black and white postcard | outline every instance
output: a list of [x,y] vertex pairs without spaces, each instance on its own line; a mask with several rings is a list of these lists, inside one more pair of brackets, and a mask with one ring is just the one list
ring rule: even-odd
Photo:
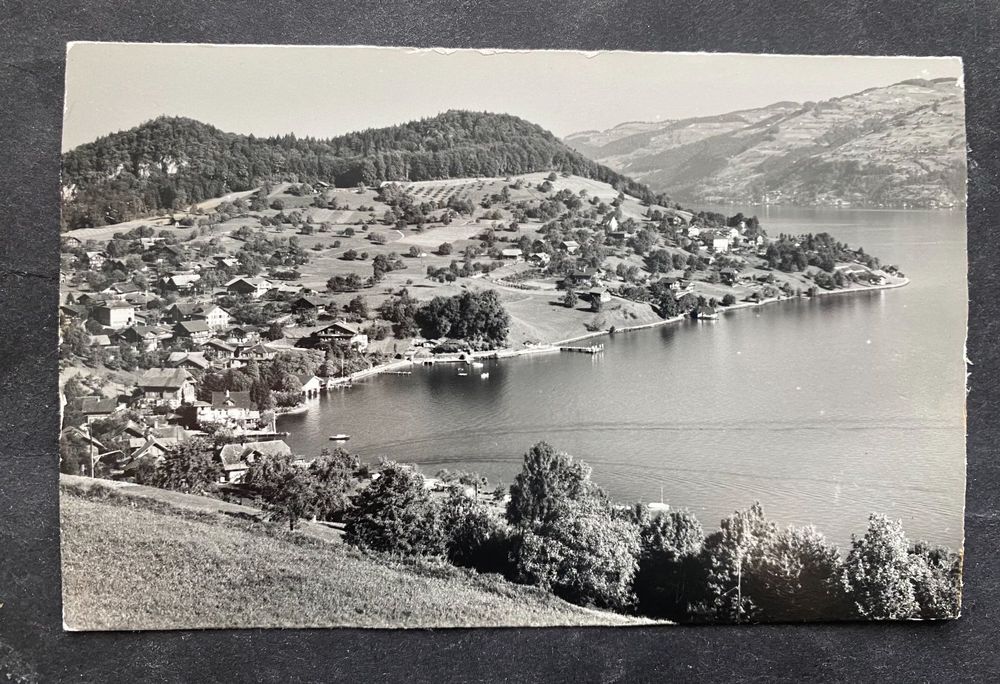
[[97,43],[68,46],[62,162],[59,460],[64,624],[69,631],[254,627],[497,627],[950,619],[960,616],[965,482],[966,152],[962,60],[946,58]]

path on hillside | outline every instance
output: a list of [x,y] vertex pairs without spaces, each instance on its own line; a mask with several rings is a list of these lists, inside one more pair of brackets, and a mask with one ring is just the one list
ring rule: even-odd
[[[161,502],[177,509],[201,513],[216,513],[237,517],[250,517],[259,520],[265,520],[265,515],[260,509],[208,497],[167,490],[126,482],[60,474],[60,484],[84,489],[105,488],[125,497]],[[332,523],[301,521],[297,530],[306,536],[322,541],[337,543],[341,542],[343,537],[343,528]]]

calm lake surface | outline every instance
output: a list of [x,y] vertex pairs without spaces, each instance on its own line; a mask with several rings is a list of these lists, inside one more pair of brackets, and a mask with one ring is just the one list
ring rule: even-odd
[[330,433],[350,433],[349,449],[374,462],[379,456],[418,463],[428,475],[443,467],[475,471],[508,484],[519,470],[521,455],[532,443],[543,439],[591,464],[594,480],[619,501],[660,501],[695,512],[708,530],[733,511],[760,499],[768,516],[782,524],[814,524],[834,542],[846,546],[852,532],[863,533],[869,511],[901,518],[910,538],[961,547],[965,477],[965,426],[966,232],[963,212],[850,210],[759,207],[754,210],[769,233],[825,231],[901,267],[913,282],[901,289],[788,302],[729,313],[717,321],[695,321],[602,338],[607,351],[599,356],[559,353],[487,362],[490,379],[457,376],[455,366],[418,367],[411,376],[379,376],[319,398],[309,412],[281,418],[278,429],[292,431],[288,441],[297,453],[314,454],[328,446]]

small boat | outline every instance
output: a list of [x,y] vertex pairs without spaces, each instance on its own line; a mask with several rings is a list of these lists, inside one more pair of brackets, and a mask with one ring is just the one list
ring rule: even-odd
[[329,436],[329,440],[334,441],[346,441],[350,439],[349,435],[341,433]]
[[482,372],[480,375],[481,379],[488,379],[490,375],[490,373],[488,372]]
[[458,371],[458,375],[461,376],[468,376],[469,374],[467,370],[463,369],[459,369]]
[[484,367],[484,363],[479,361],[473,361],[470,365],[474,368],[480,368]]

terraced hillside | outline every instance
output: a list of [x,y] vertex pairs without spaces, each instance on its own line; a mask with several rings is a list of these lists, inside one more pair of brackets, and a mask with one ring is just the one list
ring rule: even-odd
[[652,188],[688,202],[736,203],[763,202],[821,205],[948,207],[965,204],[965,176],[964,93],[954,79],[913,80],[816,103],[780,102],[767,107],[702,118],[670,121],[655,125],[628,123],[604,132],[589,131],[568,136],[565,141],[584,155],[649,184]]

